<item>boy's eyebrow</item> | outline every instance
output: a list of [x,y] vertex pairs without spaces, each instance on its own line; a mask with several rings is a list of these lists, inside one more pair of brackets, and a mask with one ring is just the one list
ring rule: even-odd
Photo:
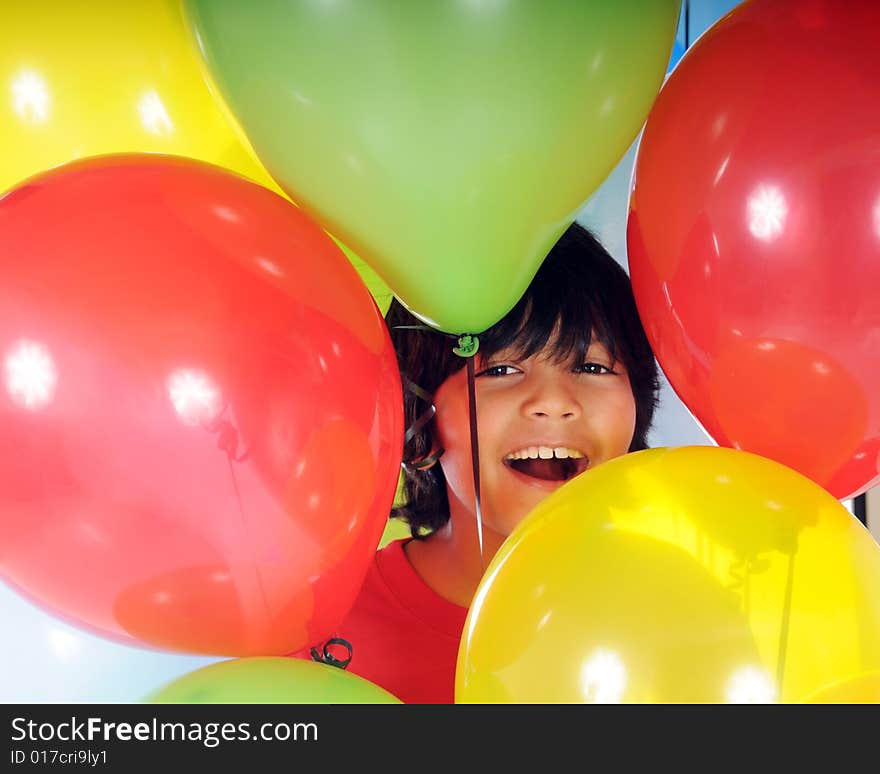
[[612,354],[612,348],[610,347],[600,340],[595,337],[591,342],[587,350],[587,353],[595,347],[600,348],[609,354]]
[[521,356],[525,350],[525,346],[520,345],[516,342],[512,342],[505,345],[494,348],[487,346],[482,347],[479,354],[487,358],[495,358],[499,356],[513,356],[517,357]]

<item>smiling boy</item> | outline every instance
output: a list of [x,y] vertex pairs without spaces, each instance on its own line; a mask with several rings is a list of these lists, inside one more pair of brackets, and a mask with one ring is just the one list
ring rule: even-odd
[[[336,633],[352,645],[350,669],[409,703],[452,703],[458,647],[468,608],[486,566],[503,541],[536,505],[571,478],[614,457],[644,448],[659,393],[657,366],[638,316],[628,276],[587,231],[575,223],[557,242],[519,302],[501,321],[479,336],[475,383],[479,448],[483,548],[481,554],[474,494],[465,360],[452,352],[451,339],[438,333],[398,328],[419,323],[396,301],[386,317],[403,375],[434,397],[435,418],[405,443],[405,500],[392,514],[407,521],[414,537],[392,543],[378,552],[359,597]],[[405,396],[406,421],[411,427],[430,405],[409,390]]]

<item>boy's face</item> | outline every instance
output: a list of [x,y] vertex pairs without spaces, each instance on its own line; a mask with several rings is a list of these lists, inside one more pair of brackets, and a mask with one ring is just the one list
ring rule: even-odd
[[[524,360],[516,360],[509,351],[502,351],[485,360],[476,355],[476,393],[483,524],[505,538],[536,505],[571,478],[585,470],[627,452],[634,436],[636,407],[628,376],[621,362],[614,363],[605,346],[594,340],[582,367],[554,363],[543,352]],[[451,515],[454,520],[459,513],[474,518],[474,492],[471,456],[466,369],[462,369],[443,382],[435,394],[437,439],[445,451],[440,461],[449,488]]]

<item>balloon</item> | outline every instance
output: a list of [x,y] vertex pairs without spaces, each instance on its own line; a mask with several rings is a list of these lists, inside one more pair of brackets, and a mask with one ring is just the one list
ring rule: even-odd
[[556,0],[538,3],[435,2],[402,4],[394,0],[333,4],[270,0],[255,7],[232,0],[192,0],[186,4],[208,64],[263,162],[286,192],[376,269],[399,299],[430,325],[455,333],[482,331],[500,319],[519,299],[545,256],[585,201],[622,156],[640,128],[661,85],[672,48],[680,3],[676,0]]
[[880,668],[880,548],[860,523],[827,492],[796,472],[760,456],[716,446],[645,450],[612,460],[582,474],[549,496],[514,531],[491,562],[470,608],[459,655],[456,679],[456,702],[660,702],[798,702],[837,680]]
[[360,276],[369,291],[375,300],[382,315],[386,315],[392,301],[393,295],[388,287],[364,261],[337,239],[333,238],[335,242],[349,260]]
[[[260,162],[212,81],[188,29],[180,0],[141,0],[131,3],[103,0],[80,3],[52,0],[35,4],[5,3],[0,31],[0,80],[10,87],[0,105],[0,147],[6,150],[0,158],[0,194],[31,175],[82,157],[120,152],[154,152],[195,158],[225,167],[275,190],[280,190]],[[366,264],[346,250],[368,287],[387,308],[388,289]]]
[[628,225],[629,264],[638,307],[657,358],[678,395],[718,444],[761,454],[800,471],[843,500],[880,482],[876,450],[880,437],[880,343],[876,287],[880,284],[880,106],[876,96],[880,60],[875,53],[880,6],[873,2],[758,0],[741,5],[702,35],[668,79],[647,122],[637,156]]
[[880,670],[850,678],[826,687],[809,697],[806,703],[821,704],[880,704]]
[[213,662],[212,658],[168,653],[120,644],[104,637],[94,635],[49,614],[0,581],[0,619],[3,623],[4,636],[0,640],[0,703],[125,703],[137,701],[146,693],[180,676]]
[[293,658],[253,657],[225,661],[199,669],[172,682],[146,698],[148,703],[161,704],[401,704],[396,697],[366,679],[335,666]]
[[218,164],[269,186],[274,186],[202,67],[197,48],[191,43],[179,3],[172,0],[145,0],[134,4],[106,0],[80,4],[58,1],[32,5],[4,3],[4,23],[0,32],[0,75],[9,88],[0,104],[0,146],[7,150],[0,160],[0,192],[33,174],[84,156],[124,151],[146,151],[187,156]]
[[383,321],[361,280],[324,232],[284,198],[217,167],[180,158],[129,154],[88,159],[39,176],[0,199],[0,557],[0,574],[46,608],[123,642],[212,655],[283,655],[329,635],[352,605],[378,544],[397,483],[402,445],[401,389],[396,359]]

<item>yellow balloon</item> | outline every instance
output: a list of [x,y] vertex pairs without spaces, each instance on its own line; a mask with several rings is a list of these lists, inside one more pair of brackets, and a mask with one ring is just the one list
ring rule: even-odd
[[620,457],[586,472],[552,494],[514,531],[491,562],[471,605],[460,650],[456,679],[456,702],[649,703],[801,702],[832,684],[880,669],[880,548],[863,526],[825,490],[787,467],[745,452],[711,446],[648,450]]
[[[148,152],[179,155],[202,160],[231,170],[282,194],[259,160],[210,78],[179,0],[91,0],[83,3],[58,0],[24,3],[8,0],[0,5],[0,170],[0,195],[34,174],[78,158],[120,152]],[[366,264],[345,250],[381,307],[391,293]]]
[[850,678],[826,687],[807,698],[805,703],[822,704],[880,704],[880,670]]
[[6,89],[0,100],[0,190],[5,190],[35,173],[81,157],[118,152],[150,152],[181,155],[220,165],[278,190],[258,161],[223,103],[212,92],[178,3],[174,0],[142,0],[132,3],[103,0],[75,4],[66,0],[44,0],[38,3],[3,2],[0,30],[0,80]]

